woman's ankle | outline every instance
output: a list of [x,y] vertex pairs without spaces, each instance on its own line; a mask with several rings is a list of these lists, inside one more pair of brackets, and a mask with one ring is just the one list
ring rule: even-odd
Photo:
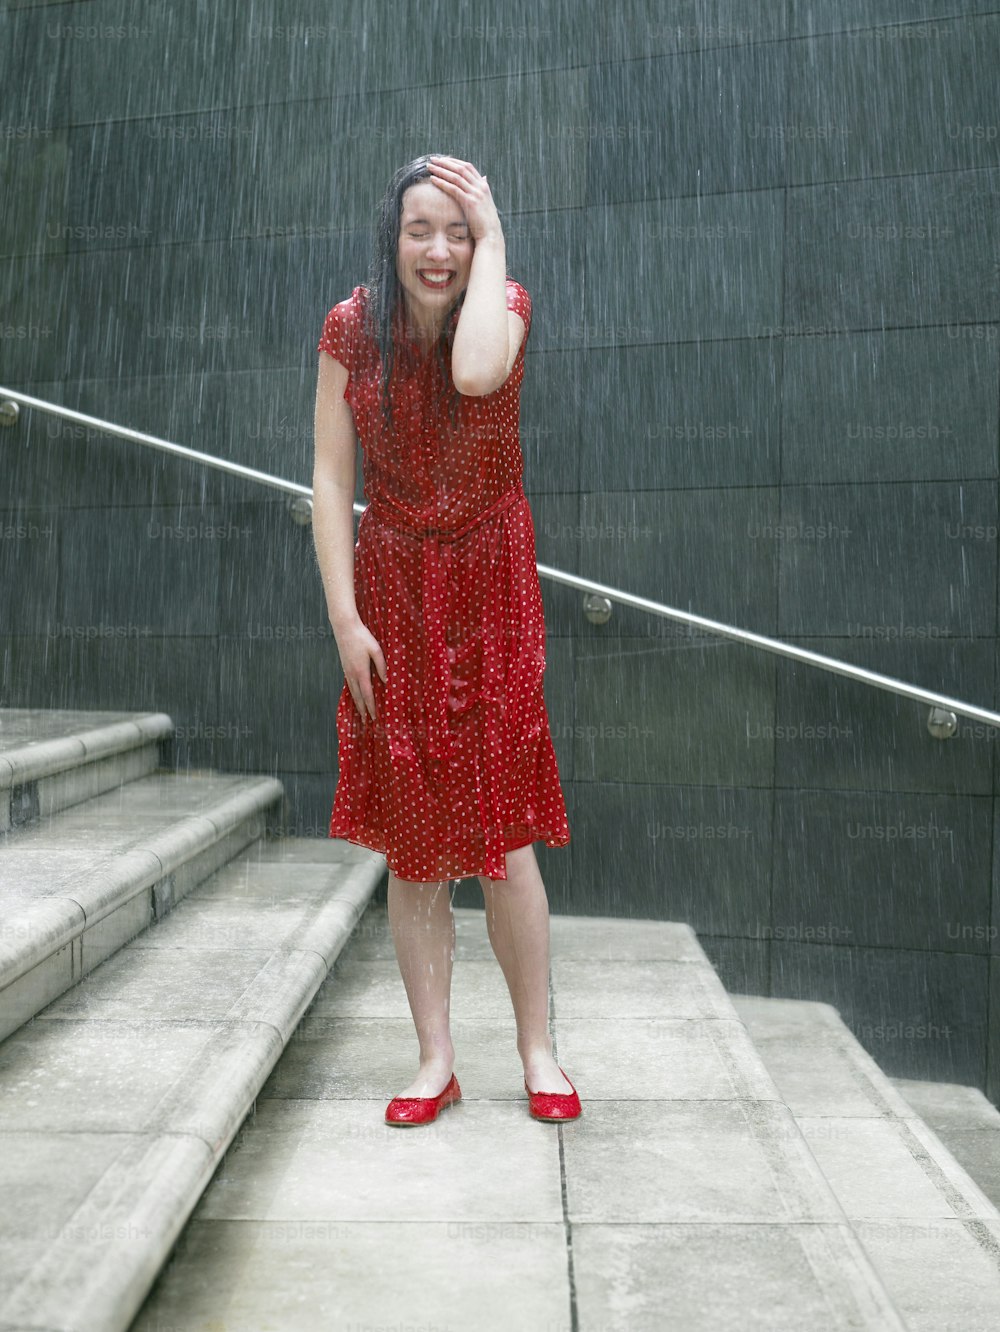
[[547,1040],[518,1045],[518,1053],[522,1063],[526,1065],[541,1061],[554,1060],[551,1038]]
[[442,1069],[450,1067],[454,1064],[455,1053],[453,1048],[449,1049],[445,1048],[426,1052],[421,1052],[419,1056],[419,1066],[421,1071],[438,1068]]

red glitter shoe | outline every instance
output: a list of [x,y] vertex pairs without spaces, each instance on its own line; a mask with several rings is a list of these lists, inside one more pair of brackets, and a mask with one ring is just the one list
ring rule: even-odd
[[549,1092],[531,1092],[525,1079],[524,1085],[529,1097],[529,1109],[533,1118],[552,1122],[576,1119],[581,1116],[582,1110],[576,1089],[560,1066],[560,1071],[573,1089],[572,1094],[565,1094]]
[[385,1123],[402,1126],[413,1126],[435,1121],[441,1109],[461,1099],[460,1087],[454,1074],[439,1096],[426,1098],[410,1097],[395,1097],[390,1101],[385,1114]]

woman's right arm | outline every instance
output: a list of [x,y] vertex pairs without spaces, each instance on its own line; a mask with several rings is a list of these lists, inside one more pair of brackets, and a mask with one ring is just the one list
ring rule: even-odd
[[376,716],[371,679],[372,661],[384,683],[387,670],[381,648],[358,614],[354,590],[354,537],[353,506],[356,484],[356,432],[350,407],[343,395],[348,381],[348,369],[325,352],[320,352],[314,427],[315,453],[313,480],[313,535],[330,620],[348,687],[360,715]]

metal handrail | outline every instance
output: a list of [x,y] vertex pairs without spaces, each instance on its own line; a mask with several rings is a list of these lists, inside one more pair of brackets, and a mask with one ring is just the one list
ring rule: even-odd
[[311,488],[196,450],[126,427],[1,387],[0,396],[44,413],[95,428],[101,432],[144,445],[267,485],[300,497],[312,498]]
[[[1000,730],[1000,714],[804,648],[675,608],[536,562],[539,576],[644,612],[665,618],[839,675],[862,682],[870,686],[976,720]],[[301,498],[312,500],[312,488],[199,451],[17,392],[0,387],[0,397],[42,412],[92,427],[100,432],[138,443],[242,477]],[[354,501],[353,512],[363,513],[367,505]],[[17,418],[8,414],[8,423]]]

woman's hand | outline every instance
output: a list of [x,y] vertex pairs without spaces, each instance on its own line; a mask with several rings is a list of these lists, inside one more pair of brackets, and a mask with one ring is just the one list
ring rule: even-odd
[[367,720],[366,710],[373,720],[375,716],[374,692],[371,677],[371,666],[373,662],[384,685],[387,681],[386,665],[381,647],[360,618],[335,633],[335,640],[348,689],[363,722]]
[[481,175],[472,164],[452,157],[434,155],[429,158],[429,166],[433,183],[457,201],[465,215],[472,238],[477,242],[489,238],[503,239],[501,222],[486,177]]

